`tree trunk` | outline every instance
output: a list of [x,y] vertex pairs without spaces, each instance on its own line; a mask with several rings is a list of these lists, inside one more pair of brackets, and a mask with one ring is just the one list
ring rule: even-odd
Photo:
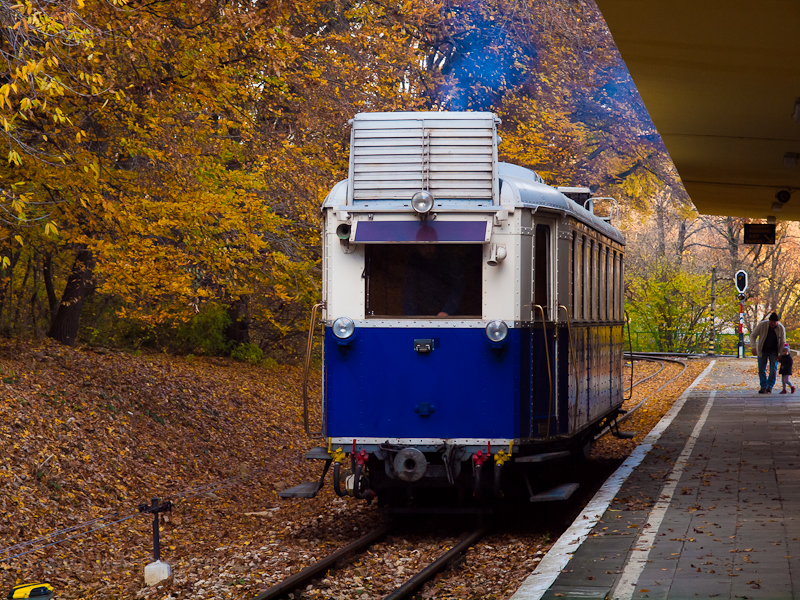
[[81,311],[84,300],[93,287],[92,272],[94,261],[90,250],[84,247],[79,250],[63,293],[61,302],[51,325],[48,336],[66,345],[74,345],[77,336]]
[[657,243],[658,258],[664,258],[666,255],[666,226],[665,222],[666,204],[669,199],[662,194],[658,195],[656,202]]
[[225,329],[224,334],[228,340],[238,345],[249,343],[250,340],[249,335],[249,304],[247,296],[244,296],[228,304],[227,312],[231,320],[230,324]]
[[52,254],[47,254],[44,259],[43,264],[43,277],[49,305],[51,323],[54,319],[57,312],[58,302],[53,283],[52,260]]
[[37,307],[40,305],[38,296],[40,280],[39,263],[39,259],[38,252],[34,252],[32,257],[33,265],[33,288],[30,300],[30,310],[31,324],[33,335],[37,338],[41,336],[39,328],[39,323],[37,317]]
[[[33,255],[29,255],[27,261],[25,274],[23,278],[14,311],[14,316],[11,325],[13,333],[19,334],[23,333],[24,329],[21,316],[22,306],[24,302],[24,294],[26,285],[31,272],[31,269],[34,259]],[[12,295],[13,293],[13,284],[12,286]]]
[[681,219],[679,223],[677,244],[676,245],[676,257],[679,267],[682,263],[683,254],[685,250],[685,246],[687,241],[687,219]]
[[726,240],[728,245],[728,249],[732,273],[736,272],[739,268],[739,229],[742,227],[737,227],[737,219],[730,217],[726,217]]

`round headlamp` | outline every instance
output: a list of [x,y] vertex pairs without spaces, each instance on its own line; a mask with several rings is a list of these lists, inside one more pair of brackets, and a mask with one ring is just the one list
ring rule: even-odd
[[434,200],[432,194],[426,191],[418,191],[412,196],[411,203],[413,209],[418,213],[423,214],[428,212],[433,208]]
[[504,321],[500,320],[494,320],[487,324],[486,329],[486,335],[491,342],[498,343],[506,339],[508,332],[508,327]]
[[351,337],[355,330],[355,326],[353,320],[348,317],[339,317],[333,322],[332,329],[332,334],[339,339],[345,339]]

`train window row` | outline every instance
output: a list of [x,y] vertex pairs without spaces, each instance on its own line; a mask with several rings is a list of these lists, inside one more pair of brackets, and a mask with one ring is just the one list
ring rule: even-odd
[[572,284],[572,318],[577,321],[596,320],[621,320],[623,313],[622,288],[622,253],[596,239],[574,230],[571,258]]
[[[364,280],[367,317],[441,317],[482,318],[482,246],[475,244],[380,245],[366,245]],[[621,320],[623,315],[622,290],[622,253],[585,232],[574,231],[571,256],[572,290],[572,319],[578,321]],[[533,301],[550,317],[551,226],[538,223],[535,228],[533,255]],[[539,318],[539,308],[534,308],[533,320]]]

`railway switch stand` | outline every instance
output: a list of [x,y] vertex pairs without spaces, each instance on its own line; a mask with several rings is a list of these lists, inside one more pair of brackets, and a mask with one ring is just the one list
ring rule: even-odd
[[171,511],[173,505],[171,501],[167,501],[159,504],[159,498],[152,498],[150,505],[144,504],[139,505],[138,510],[142,513],[153,513],[153,562],[149,564],[145,567],[145,585],[155,585],[162,581],[170,578],[172,574],[171,567],[169,564],[160,560],[159,518],[159,513]]

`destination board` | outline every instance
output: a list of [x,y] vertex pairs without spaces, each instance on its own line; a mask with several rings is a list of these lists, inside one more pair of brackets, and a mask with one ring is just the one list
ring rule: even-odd
[[751,223],[749,224],[744,224],[744,244],[775,244],[776,230],[776,224],[763,224]]

